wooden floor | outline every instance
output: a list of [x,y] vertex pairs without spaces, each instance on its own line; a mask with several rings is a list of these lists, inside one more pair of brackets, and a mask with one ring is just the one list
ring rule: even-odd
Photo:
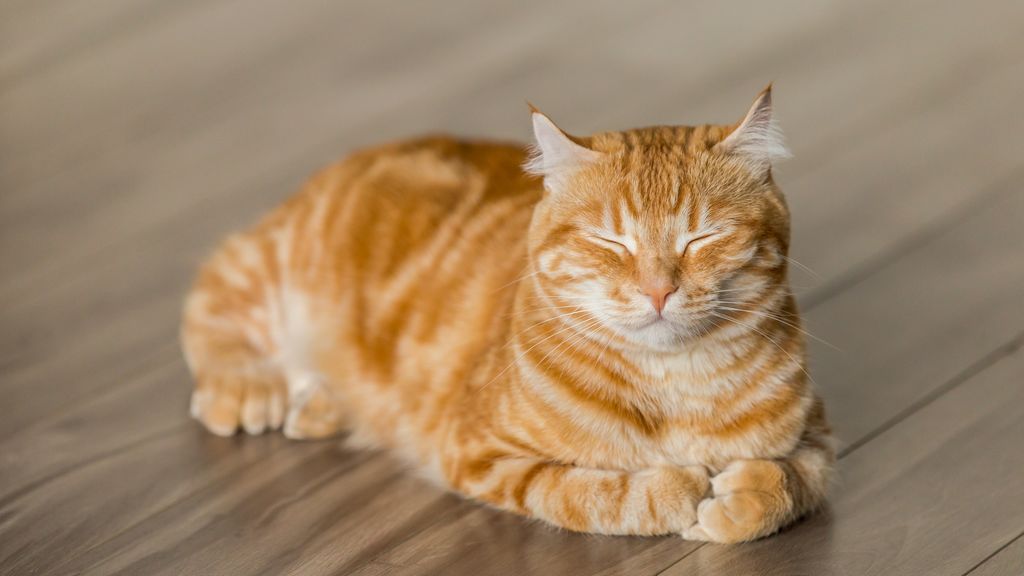
[[[443,2],[220,0],[6,0],[0,8],[0,574],[530,574],[1019,575],[1024,573],[1024,52],[1024,3],[905,0],[718,2],[666,0],[577,2],[447,0]],[[829,509],[770,539],[730,548],[671,538],[608,538],[563,533],[445,495],[383,456],[346,451],[335,442],[292,443],[277,435],[223,439],[206,434],[186,416],[190,384],[176,341],[179,306],[196,262],[223,236],[284,198],[315,168],[359,146],[430,130],[519,139],[528,137],[527,97],[572,131],[736,119],[768,80],[775,80],[777,109],[796,157],[777,172],[794,211],[795,280],[810,331],[835,346],[812,344],[813,376],[823,390],[842,443],[841,476]]]

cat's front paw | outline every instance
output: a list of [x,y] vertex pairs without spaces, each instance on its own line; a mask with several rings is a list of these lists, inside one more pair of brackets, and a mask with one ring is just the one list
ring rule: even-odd
[[685,539],[724,543],[730,543],[746,541],[769,535],[781,528],[788,518],[793,503],[785,490],[785,472],[778,463],[768,460],[740,460],[732,463],[711,479],[713,495],[703,500],[697,507],[697,522],[682,533]]

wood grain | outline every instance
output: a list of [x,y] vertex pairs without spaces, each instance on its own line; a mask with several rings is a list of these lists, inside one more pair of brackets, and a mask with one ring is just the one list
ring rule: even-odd
[[[11,0],[0,7],[0,407],[0,574],[207,574],[651,574],[668,572],[1020,574],[1020,458],[1009,438],[1020,438],[1020,354],[1010,352],[1024,328],[1024,244],[1019,100],[1024,96],[1024,4],[1004,0],[978,6],[928,1],[721,3],[673,2],[483,2],[452,0],[422,6],[372,1],[91,2]],[[208,437],[186,418],[188,380],[175,343],[179,302],[197,261],[227,230],[243,225],[290,192],[314,168],[357,146],[428,130],[525,139],[525,97],[577,132],[644,124],[732,119],[767,80],[775,80],[780,114],[797,158],[779,169],[795,218],[793,257],[815,272],[794,271],[810,330],[842,351],[815,343],[812,364],[844,444],[843,481],[830,510],[773,539],[734,549],[699,546],[676,539],[602,538],[561,533],[442,494],[384,455],[350,452],[337,443],[290,443],[277,436],[225,439]]]

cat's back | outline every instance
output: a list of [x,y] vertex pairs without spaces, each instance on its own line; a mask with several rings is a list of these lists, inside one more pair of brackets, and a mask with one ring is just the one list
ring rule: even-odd
[[[341,243],[366,250],[351,255],[361,262],[370,258],[379,264],[406,256],[405,250],[422,249],[421,243],[443,235],[444,229],[461,228],[504,207],[514,210],[534,204],[540,197],[541,183],[521,169],[526,157],[526,149],[516,144],[467,140],[444,136],[428,136],[379,146],[358,151],[314,176],[299,199],[296,213],[308,213],[314,224],[335,222],[325,231],[334,235],[323,240],[330,244]],[[310,229],[315,232],[321,227],[313,225]]]
[[292,314],[296,325],[284,339],[292,343],[308,339],[309,325],[330,326],[329,335],[321,332],[328,364],[341,363],[349,373],[357,365],[362,379],[380,382],[417,382],[418,387],[437,377],[436,386],[452,379],[450,374],[424,374],[423,368],[442,357],[455,373],[477,364],[482,354],[504,342],[508,315],[516,282],[526,265],[526,238],[534,206],[542,197],[542,181],[523,172],[527,149],[519,145],[436,136],[405,141],[360,151],[315,175],[303,192],[281,210],[286,211],[284,266],[288,271],[287,292],[300,297],[285,299],[302,313]]
[[525,173],[522,167],[528,153],[523,145],[440,136],[426,136],[359,150],[316,173],[297,195],[273,212],[258,228],[278,230],[288,248],[283,255],[285,267],[317,270],[316,275],[305,279],[320,285],[336,276],[349,282],[384,281],[415,260],[425,259],[425,264],[441,265],[443,260],[474,252],[484,258],[491,243],[485,236],[500,236],[502,228],[520,229],[524,234],[534,204],[541,199],[541,181]]
[[527,158],[527,149],[518,143],[465,139],[441,135],[432,135],[389,143],[359,150],[317,174],[312,181],[336,187],[334,192],[349,196],[367,193],[380,202],[375,208],[383,209],[398,201],[403,212],[408,212],[410,202],[424,208],[428,205],[451,208],[470,200],[486,203],[528,196],[538,200],[541,189],[540,180],[524,172],[523,166]]
[[504,230],[523,240],[534,205],[541,198],[541,181],[525,173],[522,167],[527,155],[525,148],[515,144],[460,139],[446,136],[428,136],[360,150],[314,177],[305,211],[310,221],[303,228],[315,236],[311,241],[320,243],[363,281],[387,280],[411,265],[439,275],[459,261],[481,267]]

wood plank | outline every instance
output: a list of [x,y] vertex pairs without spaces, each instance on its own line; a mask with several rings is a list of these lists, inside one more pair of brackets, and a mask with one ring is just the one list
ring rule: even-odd
[[[1012,52],[1014,60],[965,59],[964,66],[987,70],[982,76],[953,74],[967,90],[926,81],[916,94],[884,111],[897,117],[869,127],[870,135],[860,140],[852,138],[840,142],[816,141],[820,147],[836,146],[837,156],[827,158],[820,152],[809,153],[807,171],[793,175],[785,188],[793,217],[792,257],[814,269],[814,276],[794,267],[794,282],[818,286],[818,292],[804,303],[815,306],[826,296],[878,267],[879,259],[912,245],[923,231],[937,230],[958,217],[989,190],[1015,178],[1022,164],[1013,158],[1012,134],[1024,128],[1024,118],[1007,119],[1005,111],[1024,95],[1024,47]],[[987,142],[983,148],[965,144],[975,139]]]
[[139,29],[177,9],[187,6],[187,2],[160,3],[152,1],[142,2],[135,0],[94,0],[86,4],[69,0],[6,0],[0,7],[0,86],[9,86],[27,77],[75,58],[95,45],[127,31]]
[[[338,443],[294,443],[275,435],[256,438],[218,439],[183,419],[187,375],[181,362],[133,379],[130,384],[73,407],[4,445],[0,474],[5,480],[0,493],[0,565],[17,572],[30,567],[44,572],[137,573],[190,573],[195,564],[255,574],[254,565],[275,574],[281,567],[308,562],[346,564],[396,526],[443,520],[459,500],[432,489],[385,456],[339,450]],[[51,546],[74,541],[76,547],[54,555]],[[168,540],[175,541],[180,554],[165,553]],[[467,512],[476,506],[460,503]],[[247,553],[233,549],[241,543]],[[252,537],[262,542],[254,549]],[[347,543],[340,553],[337,542]]]
[[[446,9],[461,15],[461,19],[444,19],[427,28],[414,10],[397,14],[373,9],[370,1],[356,3],[310,2],[285,6],[271,2],[247,3],[243,12],[231,3],[215,4],[191,11],[148,34],[125,37],[62,71],[0,94],[0,118],[11,141],[1,140],[0,170],[10,187],[1,217],[9,232],[58,254],[62,238],[76,237],[95,242],[105,240],[112,231],[140,231],[156,218],[211,193],[217,182],[183,182],[173,177],[185,174],[242,174],[256,166],[290,167],[296,180],[339,153],[339,142],[367,142],[371,129],[377,139],[403,134],[438,128],[429,106],[449,103],[471,81],[479,81],[496,72],[498,64],[517,57],[529,43],[550,44],[564,34],[556,20],[571,9],[563,5],[532,27],[533,8],[524,2],[493,7],[464,0],[451,0]],[[75,207],[48,214],[52,228],[45,236],[23,223],[27,213],[38,216],[57,198]],[[608,1],[609,11],[601,18],[571,29],[568,40],[598,32],[626,10]],[[66,115],[76,130],[59,132],[51,118],[56,114]],[[410,120],[373,123],[399,109],[406,109]],[[13,250],[3,256],[13,265],[32,262]],[[417,107],[409,104],[414,93],[426,101]],[[490,27],[471,26],[488,19]],[[217,80],[232,76],[238,79],[227,83]],[[210,42],[220,47],[210,54]],[[93,209],[101,199],[104,210]],[[387,28],[389,36],[374,32]]]
[[664,572],[665,576],[701,573],[709,570],[725,573],[776,575],[811,574],[825,576],[832,574],[961,576],[1002,544],[1017,536],[1024,527],[1024,484],[1016,480],[1024,476],[1024,453],[1018,444],[1024,435],[1024,355],[1020,348],[1024,338],[1017,339],[1016,351],[905,420],[897,427],[845,458],[840,467],[842,476],[829,512],[815,517],[771,539],[740,546],[704,546]]
[[973,569],[965,573],[965,576],[1018,576],[1024,572],[1024,531],[1011,541],[999,548],[997,552]]
[[812,373],[825,392],[840,441],[846,446],[857,442],[988,353],[1008,341],[1024,327],[1024,269],[1024,229],[1020,225],[1024,210],[1024,192],[1015,179],[994,191],[990,201],[945,227],[938,235],[899,258],[891,260],[865,280],[816,307],[807,316],[808,330],[834,345],[839,350],[811,341]]

